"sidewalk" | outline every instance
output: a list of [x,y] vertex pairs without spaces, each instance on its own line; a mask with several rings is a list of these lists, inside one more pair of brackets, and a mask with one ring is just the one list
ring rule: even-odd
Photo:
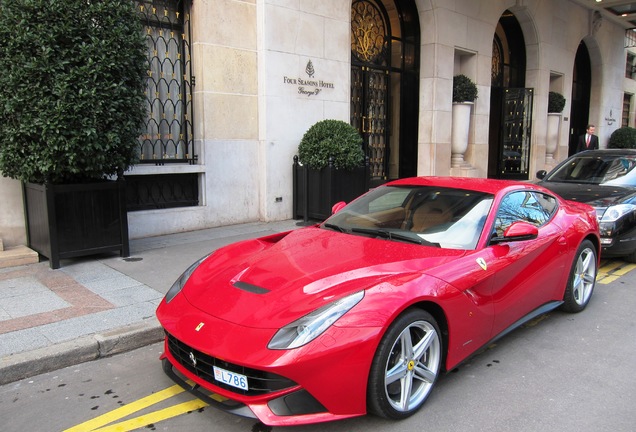
[[163,333],[155,316],[155,309],[176,278],[193,262],[221,246],[237,241],[299,228],[303,221],[289,220],[269,223],[259,222],[228,226],[130,241],[131,256],[125,259],[115,255],[103,255],[63,261],[60,269],[50,270],[48,261],[15,267],[0,269],[0,385],[64,367],[130,350],[161,340]]

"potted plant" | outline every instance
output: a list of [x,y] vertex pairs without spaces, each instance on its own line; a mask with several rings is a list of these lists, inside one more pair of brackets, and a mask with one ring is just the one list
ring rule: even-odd
[[548,118],[547,125],[546,148],[546,163],[554,163],[554,154],[556,153],[558,146],[559,131],[561,120],[561,114],[564,108],[566,101],[564,96],[558,92],[550,91],[548,94]]
[[564,96],[558,92],[550,91],[548,95],[548,113],[556,113],[561,114],[565,106],[566,100]]
[[451,167],[462,167],[467,166],[464,157],[468,147],[468,141],[470,125],[471,110],[474,103],[478,96],[478,90],[476,84],[466,75],[461,74],[453,77],[453,92],[452,99],[453,103],[452,114],[451,149]]
[[309,128],[303,136],[298,148],[298,156],[294,157],[293,173],[294,191],[293,218],[316,219],[322,220],[330,215],[333,204],[339,201],[349,201],[369,190],[369,169],[362,147],[362,139],[358,131],[351,125],[343,121],[331,119],[319,121]]
[[461,74],[453,77],[453,102],[456,103],[474,102],[478,96],[478,90],[476,85],[468,76]]
[[610,136],[608,143],[608,148],[636,148],[636,128],[630,127],[622,127],[615,130]]
[[3,3],[0,18],[0,110],[0,173],[23,182],[27,238],[30,247],[50,259],[51,268],[57,268],[61,259],[118,249],[123,257],[129,254],[125,193],[122,175],[136,160],[137,140],[145,114],[145,80],[147,57],[142,28],[133,3],[128,0],[66,0],[63,4],[49,0],[14,0]]

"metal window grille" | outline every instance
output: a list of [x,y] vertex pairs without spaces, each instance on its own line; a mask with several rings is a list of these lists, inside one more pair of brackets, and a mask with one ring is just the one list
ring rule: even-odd
[[635,66],[636,61],[636,57],[634,54],[627,52],[626,56],[625,77],[633,79],[636,71],[636,64]]
[[133,211],[174,208],[178,207],[197,206],[199,202],[198,197],[198,174],[185,173],[183,174],[164,174],[148,175],[126,176],[126,187],[127,211]]
[[[195,164],[198,159],[194,149],[192,92],[195,82],[192,73],[190,37],[190,15],[184,0],[135,0],[138,12],[143,24],[148,51],[148,65],[146,83],[147,116],[144,130],[138,141],[139,164],[163,165],[167,163]],[[197,206],[199,202],[198,174],[188,173],[159,173],[146,175],[126,175],[127,210],[132,211],[190,206]]]
[[632,28],[625,30],[625,40],[624,45],[625,48],[629,48],[636,47],[636,29]]
[[629,117],[631,109],[631,103],[632,95],[625,93],[624,96],[623,101],[621,121],[621,127],[628,127],[629,125]]
[[190,37],[190,15],[182,0],[137,0],[138,9],[144,28],[148,49],[148,64],[146,97],[148,114],[145,124],[145,130],[139,138],[139,163],[153,163],[159,165],[167,163],[195,163],[198,157],[194,152],[192,91],[194,84],[194,77],[192,73]]

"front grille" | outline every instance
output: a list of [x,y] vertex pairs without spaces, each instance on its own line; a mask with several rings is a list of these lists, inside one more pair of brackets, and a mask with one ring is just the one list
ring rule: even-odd
[[[171,354],[181,366],[202,379],[216,386],[242,395],[251,396],[261,395],[297,386],[295,382],[279,375],[230,363],[208,355],[190,347],[173,336],[166,332],[168,343],[168,348]],[[248,380],[248,390],[243,390],[215,380],[214,376],[213,365],[229,371],[241,374],[246,376]],[[196,360],[196,366],[191,362],[192,355]]]

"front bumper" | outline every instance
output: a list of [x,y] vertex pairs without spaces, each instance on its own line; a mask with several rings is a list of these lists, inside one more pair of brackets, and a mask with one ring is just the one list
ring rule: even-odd
[[636,250],[636,228],[630,221],[620,220],[620,221],[609,223],[604,222],[600,224],[601,243],[602,248],[601,253],[602,257],[619,257],[633,254]]
[[620,239],[622,238],[602,238],[601,240],[603,241],[602,246],[601,256],[605,258],[614,257],[621,257],[626,256],[632,254],[636,251],[636,239],[634,238]]
[[230,400],[219,395],[205,390],[201,385],[191,382],[188,378],[173,367],[173,366],[165,355],[162,359],[162,367],[164,371],[173,381],[192,394],[214,408],[237,415],[249,418],[257,418],[255,414],[244,404]]
[[[337,385],[343,396],[352,395],[349,399],[357,409],[342,402],[335,413],[328,409],[306,389],[291,380],[292,386],[279,390],[266,391],[259,395],[243,395],[241,390],[233,391],[219,386],[217,382],[209,382],[189,366],[181,363],[173,354],[170,349],[170,336],[166,336],[165,351],[161,357],[163,370],[171,379],[182,387],[214,408],[240,416],[257,419],[264,424],[271,426],[286,426],[307,424],[338,420],[366,414],[366,403],[362,397],[362,404],[354,402],[361,399],[356,396],[356,390],[346,386]],[[362,389],[366,394],[366,384]],[[314,381],[312,377],[308,376],[309,381]],[[336,399],[333,404],[340,404]],[[300,363],[299,368],[304,367]],[[224,362],[227,368],[228,363]]]
[[[370,366],[382,332],[381,327],[341,328],[334,325],[311,343],[293,350],[269,350],[266,345],[274,331],[248,328],[217,319],[190,306],[178,295],[168,306],[163,301],[156,313],[166,332],[165,347],[162,356],[164,371],[177,383],[214,407],[234,414],[257,419],[268,426],[300,425],[349,418],[366,414],[366,388]],[[246,376],[250,383],[248,392],[216,381],[211,370],[215,366]]]

